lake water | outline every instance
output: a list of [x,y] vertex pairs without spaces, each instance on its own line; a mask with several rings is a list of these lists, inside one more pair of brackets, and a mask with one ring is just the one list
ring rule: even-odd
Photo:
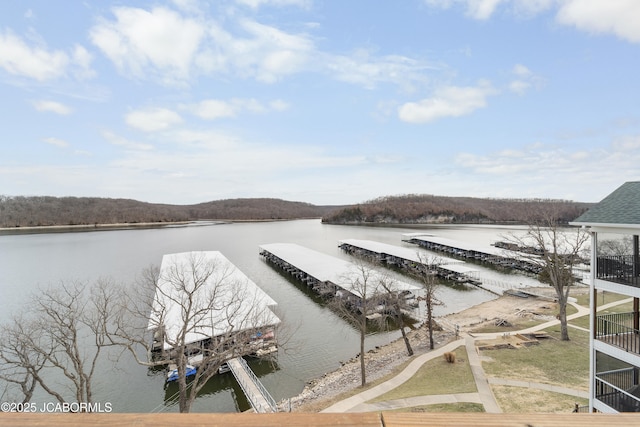
[[[467,226],[437,226],[426,228],[355,227],[322,224],[319,220],[298,220],[282,222],[241,223],[204,226],[127,230],[13,235],[0,235],[0,292],[4,306],[0,314],[0,321],[8,321],[13,313],[18,312],[30,293],[37,293],[39,289],[65,281],[80,280],[92,282],[99,278],[108,278],[132,286],[142,270],[151,265],[159,265],[163,254],[199,250],[219,250],[234,264],[278,303],[276,311],[292,334],[291,342],[279,352],[276,365],[254,362],[250,364],[265,386],[277,401],[296,395],[303,389],[305,382],[335,369],[359,352],[358,333],[302,287],[298,287],[264,261],[259,255],[258,245],[281,242],[295,243],[344,259],[351,259],[338,248],[338,240],[350,238],[373,240],[395,245],[417,248],[401,241],[402,233],[425,231],[444,237],[486,245],[494,242],[508,233],[525,231],[520,227]],[[115,363],[104,359],[96,381],[94,394],[96,402],[110,402],[114,412],[178,411],[172,396],[178,389],[173,387],[165,388],[165,371],[151,372],[125,354]],[[233,412],[250,408],[231,374],[217,376],[193,405],[193,412]],[[494,298],[493,294],[471,287],[463,291],[441,286],[439,297],[446,305],[437,308],[437,315],[455,312]],[[518,274],[505,274],[480,266],[480,276],[485,280],[537,284],[532,278]],[[386,344],[399,337],[399,331],[374,334],[367,338],[368,348]],[[40,395],[36,403],[50,400],[45,396]]]

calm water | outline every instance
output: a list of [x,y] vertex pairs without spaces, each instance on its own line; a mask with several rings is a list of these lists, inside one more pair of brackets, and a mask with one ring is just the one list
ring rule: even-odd
[[[287,350],[280,350],[276,365],[254,362],[251,366],[277,401],[299,394],[306,381],[338,368],[340,363],[358,354],[358,333],[300,287],[291,282],[263,261],[259,255],[258,246],[265,243],[287,242],[296,243],[338,257],[349,259],[337,246],[339,240],[349,238],[366,239],[415,248],[401,241],[401,234],[407,232],[428,231],[424,228],[406,228],[358,227],[326,225],[316,219],[284,222],[225,224],[212,226],[0,236],[0,292],[4,305],[0,318],[4,322],[23,305],[29,294],[62,281],[78,280],[93,281],[99,278],[110,278],[131,286],[144,268],[153,264],[160,265],[162,254],[196,250],[218,250],[278,302],[277,313],[293,334]],[[96,385],[96,402],[111,402],[115,412],[177,411],[172,398],[177,389],[164,387],[164,371],[152,372],[138,365],[126,354],[115,363],[105,360]],[[230,373],[218,377],[195,403],[192,410],[203,412],[232,412],[250,408]],[[482,226],[440,226],[429,228],[428,232],[445,237],[481,244],[490,244],[509,232],[520,229]],[[463,291],[442,286],[439,296],[447,305],[438,308],[439,315],[458,311],[496,297],[489,293],[473,288]],[[481,278],[503,282],[536,283],[526,276],[503,274],[481,267]],[[399,337],[399,331],[379,333],[367,338],[368,347],[385,344]]]

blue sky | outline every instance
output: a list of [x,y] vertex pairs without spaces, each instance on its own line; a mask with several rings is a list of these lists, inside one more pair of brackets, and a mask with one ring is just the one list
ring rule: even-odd
[[597,202],[624,182],[640,179],[640,1],[634,0],[456,0],[348,1],[293,0],[60,2],[29,1],[0,3],[0,81],[2,117],[0,195],[27,195],[122,197],[152,202],[186,204],[237,197],[272,197],[322,204],[356,203],[381,196],[411,193],[502,198],[553,198]]

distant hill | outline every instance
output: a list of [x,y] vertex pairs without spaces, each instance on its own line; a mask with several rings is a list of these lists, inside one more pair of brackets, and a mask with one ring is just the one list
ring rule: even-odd
[[336,224],[412,224],[457,223],[485,224],[498,223],[529,223],[542,213],[553,209],[564,222],[572,221],[589,208],[591,204],[557,200],[525,199],[490,199],[425,195],[404,195],[380,198],[352,206],[319,206],[307,203],[268,198],[246,198],[221,200],[189,205],[154,204],[128,199],[94,198],[88,197],[17,197],[0,196],[0,227],[18,227],[110,224],[163,223],[200,220],[280,220],[306,218],[322,218],[322,222]]
[[100,224],[172,222],[199,220],[270,220],[308,218],[319,218],[336,208],[335,206],[317,206],[305,203],[266,198],[221,200],[191,205],[152,204],[129,199],[94,198],[88,197],[16,197],[0,196],[0,227],[19,227],[65,225],[87,225]]
[[364,224],[368,223],[387,224],[433,224],[440,223],[505,224],[513,223],[526,224],[541,219],[545,212],[554,212],[562,223],[572,221],[588,209],[592,204],[560,200],[538,199],[489,199],[465,197],[451,197],[428,195],[405,195],[399,196],[383,197],[360,204],[339,209],[324,216],[322,222],[334,224]]

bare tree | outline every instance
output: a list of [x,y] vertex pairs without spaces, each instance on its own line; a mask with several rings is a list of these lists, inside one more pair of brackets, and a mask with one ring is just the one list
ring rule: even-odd
[[433,334],[434,330],[434,307],[444,305],[444,302],[438,299],[437,295],[439,287],[439,282],[436,274],[435,269],[439,263],[437,256],[429,256],[422,252],[416,252],[419,262],[412,271],[411,275],[422,284],[423,290],[423,294],[419,299],[425,301],[426,321],[429,337],[429,348],[433,350],[435,346]]
[[554,288],[558,302],[559,310],[558,318],[561,326],[561,339],[565,341],[569,340],[567,321],[567,304],[571,287],[577,280],[574,276],[573,271],[574,266],[580,264],[584,256],[585,245],[589,239],[588,233],[581,229],[564,229],[557,216],[551,209],[540,215],[543,219],[539,221],[531,222],[526,233],[522,236],[510,235],[507,240],[524,248],[532,247],[537,250],[535,254],[522,252],[521,256],[530,262],[538,265],[540,269],[539,280],[544,283],[548,283]]
[[402,310],[408,307],[404,291],[410,289],[416,290],[418,287],[400,283],[392,278],[386,273],[365,261],[364,257],[356,257],[351,270],[343,275],[343,288],[337,291],[331,305],[338,314],[358,329],[360,337],[360,359],[361,381],[363,387],[366,383],[365,342],[368,330],[368,318],[377,317],[381,323],[386,321],[385,313],[389,313],[399,324],[409,355],[414,354],[405,331]]
[[[268,307],[273,301],[256,286],[249,286],[247,278],[243,275],[218,252],[192,252],[187,254],[177,254],[165,255],[160,269],[154,268],[145,271],[141,287],[147,292],[129,297],[127,302],[120,314],[116,339],[132,353],[139,364],[147,366],[160,366],[175,363],[178,375],[178,399],[180,412],[189,412],[199,392],[227,360],[256,352],[270,332],[275,334],[275,327],[280,321]],[[191,381],[186,378],[189,365],[197,363],[197,370]],[[148,336],[153,333],[153,340]]]
[[[110,345],[107,330],[112,318],[111,308],[116,297],[115,290],[109,282],[101,280],[90,286],[81,282],[62,283],[57,287],[50,288],[32,296],[31,303],[26,311],[2,328],[2,340],[0,344],[0,360],[3,365],[0,378],[10,384],[18,386],[23,402],[28,402],[32,397],[37,385],[61,403],[69,401],[93,403],[93,379],[104,348]],[[66,390],[73,390],[74,396],[69,396]]]
[[408,304],[405,292],[400,291],[396,285],[396,281],[388,277],[379,281],[381,289],[384,289],[385,295],[385,301],[386,311],[390,314],[397,324],[401,332],[401,334],[407,350],[408,356],[412,356],[414,353],[409,339],[405,329],[404,312],[411,310],[410,304]]
[[351,271],[344,274],[343,281],[350,289],[339,289],[336,294],[330,305],[339,315],[357,328],[359,332],[361,386],[366,385],[365,344],[367,332],[367,318],[373,311],[375,304],[373,297],[377,284],[375,283],[376,277],[376,273],[373,267],[360,258],[356,258]]

